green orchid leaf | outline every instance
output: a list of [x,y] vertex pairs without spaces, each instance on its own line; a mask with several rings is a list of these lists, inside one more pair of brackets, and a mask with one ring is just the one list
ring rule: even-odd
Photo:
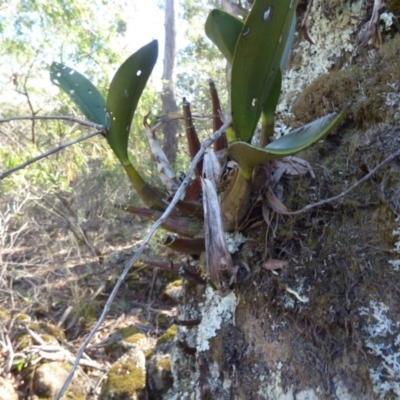
[[155,40],[144,46],[128,58],[120,67],[116,73],[110,85],[109,92],[107,98],[106,108],[110,123],[109,133],[107,135],[107,141],[114,152],[123,165],[130,165],[128,154],[128,142],[130,129],[133,117],[139,100],[158,57],[158,42]]
[[232,100],[231,105],[233,126],[237,135],[242,141],[250,142],[258,121],[268,99],[275,80],[275,75],[280,67],[293,23],[294,16],[297,0],[256,0],[243,27],[236,46],[233,62],[231,86]]
[[321,139],[339,125],[345,117],[346,111],[344,110],[340,113],[331,113],[308,124],[294,130],[288,134],[271,143],[264,148],[256,147],[244,142],[235,142],[230,145],[228,151],[228,155],[234,160],[243,168],[252,168],[265,162],[292,155],[308,147]]
[[217,9],[213,9],[208,16],[205,25],[205,33],[209,38],[218,48],[230,64],[232,64],[237,41],[243,28],[245,22],[224,11]]
[[285,69],[290,53],[292,46],[294,38],[296,23],[296,13],[294,13],[291,26],[290,29],[289,34],[284,51],[282,57],[280,66],[282,71]]
[[109,131],[106,137],[109,144],[117,157],[124,167],[135,190],[146,205],[152,209],[164,211],[166,207],[164,200],[165,194],[159,190],[150,186],[133,166],[129,160],[128,151],[128,142],[131,124],[137,105],[146,84],[156,62],[158,54],[158,42],[154,40],[141,48],[127,59],[118,69],[110,85],[107,100],[106,107],[109,124]]
[[52,62],[50,70],[50,78],[52,83],[60,87],[73,101],[78,107],[84,116],[89,120],[100,125],[106,125],[105,100],[97,88],[84,76],[75,70],[57,62]]
[[262,119],[262,124],[260,142],[261,147],[265,146],[268,142],[268,138],[274,135],[274,123],[275,111],[280,97],[282,81],[282,75],[281,70],[279,67],[275,75],[274,80],[268,99],[265,104],[261,113]]

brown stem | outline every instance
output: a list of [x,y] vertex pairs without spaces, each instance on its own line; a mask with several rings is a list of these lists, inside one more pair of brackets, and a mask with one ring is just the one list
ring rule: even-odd
[[[214,82],[210,78],[209,83],[210,94],[212,103],[213,127],[213,131],[218,130],[223,125],[223,121],[221,119],[221,110],[219,98],[217,90]],[[227,140],[225,132],[214,144],[214,151],[218,151],[221,150],[226,149],[228,145]]]
[[203,237],[197,237],[189,239],[185,238],[181,238],[175,237],[171,235],[167,235],[164,239],[162,243],[165,246],[175,251],[182,253],[199,255],[205,251],[205,241]]
[[[195,218],[188,217],[182,216],[171,215],[163,222],[162,227],[167,230],[173,233],[187,237],[193,237],[198,234],[202,227],[202,222]],[[136,215],[141,216],[154,221],[158,220],[163,213],[163,212],[145,208],[128,205],[115,204],[115,207]]]
[[[200,149],[201,145],[193,123],[190,107],[190,103],[183,97],[183,109],[184,119],[189,150],[189,153],[192,161],[193,159]],[[197,176],[201,176],[202,172],[203,162],[203,157],[196,165],[195,172]]]

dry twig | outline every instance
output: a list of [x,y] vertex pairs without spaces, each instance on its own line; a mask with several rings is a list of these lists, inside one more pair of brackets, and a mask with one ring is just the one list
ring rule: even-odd
[[316,207],[318,207],[340,199],[344,197],[353,190],[369,179],[379,170],[388,164],[396,158],[400,156],[400,150],[389,156],[374,168],[367,174],[361,179],[344,191],[338,195],[332,197],[315,203],[310,204],[297,211],[280,211],[280,214],[289,215],[297,215],[308,211]]
[[[102,131],[97,131],[80,138],[66,142],[58,146],[43,153],[38,156],[31,159],[22,164],[7,171],[1,174],[0,175],[0,180],[1,180],[11,175],[11,174],[28,166],[61,150],[65,148],[75,144],[83,141],[100,134],[104,134],[104,130],[100,130]],[[1,122],[5,120],[0,120]]]

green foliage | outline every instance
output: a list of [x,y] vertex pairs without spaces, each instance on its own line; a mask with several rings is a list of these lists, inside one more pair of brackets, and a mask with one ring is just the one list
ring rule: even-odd
[[106,115],[105,111],[106,107],[105,100],[99,91],[88,79],[78,72],[60,63],[52,62],[50,70],[50,78],[52,83],[62,88],[67,95],[72,99],[81,111],[89,120],[101,125],[106,125]]
[[243,21],[224,11],[216,9],[210,12],[205,24],[205,34],[213,41],[229,63],[232,64],[237,41],[243,29],[244,24]]
[[[344,111],[338,115],[330,114],[296,130],[262,148],[249,144],[254,134],[257,123],[262,115],[262,130],[261,141],[267,143],[273,134],[274,116],[281,89],[282,71],[286,63],[294,35],[296,1],[292,0],[274,1],[256,0],[245,22],[220,10],[212,10],[206,21],[205,32],[232,65],[231,101],[233,130],[228,139],[228,155],[239,164],[239,169],[221,199],[225,229],[232,230],[245,216],[249,207],[250,185],[253,168],[261,164],[299,152],[319,140],[341,122],[344,117]],[[52,80],[62,88],[74,101],[87,118],[97,122],[105,120],[107,142],[125,169],[137,193],[151,210],[129,206],[123,207],[137,215],[145,215],[153,219],[159,217],[159,211],[166,209],[162,191],[153,188],[146,182],[132,165],[128,155],[128,142],[132,120],[139,100],[157,59],[158,49],[157,42],[153,41],[144,46],[131,56],[121,65],[111,83],[108,94],[105,111],[103,97],[87,79],[74,71],[59,64],[53,64],[51,74]],[[164,223],[165,229],[187,236],[192,222],[185,216],[174,216]],[[192,141],[199,142],[190,117],[190,104],[185,102],[184,113],[186,126],[192,133]],[[213,110],[216,119],[220,110]],[[195,154],[191,148],[192,159]]]
[[110,122],[106,125],[110,125],[107,140],[116,155],[123,165],[129,165],[130,163],[127,151],[130,128],[137,105],[148,79],[152,71],[158,56],[158,42],[154,40],[140,49],[131,56],[121,65],[111,83],[108,94],[106,107]]
[[306,125],[296,129],[269,144],[264,148],[253,146],[245,142],[238,141],[230,144],[228,151],[228,155],[237,162],[242,168],[252,168],[265,162],[292,155],[301,151],[318,141],[340,124],[345,116],[345,110],[339,114],[333,113],[325,116]]
[[279,70],[289,34],[295,10],[292,0],[257,0],[254,4],[237,41],[232,68],[232,82],[231,86],[232,98],[231,104],[233,124],[237,137],[247,142],[251,140],[262,111],[266,104],[273,85],[276,84],[275,77]]

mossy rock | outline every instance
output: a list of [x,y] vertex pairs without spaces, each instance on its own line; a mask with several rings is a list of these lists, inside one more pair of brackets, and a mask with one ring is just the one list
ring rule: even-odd
[[175,339],[177,332],[177,327],[176,325],[172,325],[157,341],[157,342],[156,346],[160,346],[159,345],[167,342],[171,342]]
[[182,288],[182,280],[176,280],[168,284],[163,292],[163,297],[169,300],[173,300],[174,302],[178,302],[178,298]]
[[172,325],[158,340],[155,348],[152,353],[148,355],[146,364],[148,380],[147,381],[149,394],[151,398],[156,400],[163,399],[168,391],[173,387],[173,376],[171,368],[171,355],[177,331],[177,325]]
[[384,43],[379,53],[371,60],[364,60],[362,66],[355,64],[347,69],[332,71],[322,75],[301,92],[293,104],[291,110],[297,120],[306,123],[310,122],[330,112],[347,108],[350,116],[356,123],[358,127],[366,128],[378,123],[398,123],[400,116],[397,110],[400,104],[400,97],[397,87],[399,77],[400,49],[400,36],[398,33],[393,39]]
[[30,346],[33,344],[32,339],[32,337],[26,332],[22,332],[16,335],[16,341],[15,350],[20,351],[21,351]]
[[150,359],[147,363],[148,389],[150,397],[155,400],[159,400],[163,399],[166,393],[172,388],[173,384],[173,377],[171,367],[171,354],[153,354]]
[[31,318],[28,314],[22,313],[21,313],[16,316],[15,321],[20,322],[31,322]]
[[129,350],[132,345],[139,345],[146,340],[146,336],[133,326],[121,328],[114,332],[109,339],[109,344],[105,348],[106,354],[113,355],[113,358],[116,359]]
[[2,377],[0,377],[0,399],[9,400],[18,400],[18,395],[13,386],[11,383]]
[[136,345],[135,348],[131,348],[128,352],[115,362],[110,369],[106,383],[99,398],[101,400],[135,400],[146,399],[146,381],[145,358],[143,353]]
[[49,335],[50,335],[57,339],[58,341],[63,342],[65,341],[65,334],[62,328],[52,324],[44,322],[40,322],[40,328]]
[[[35,395],[40,399],[54,399],[63,385],[72,366],[63,362],[49,362],[41,365],[36,369],[33,378],[33,386]],[[61,398],[64,400],[70,399],[79,400],[85,400],[87,394],[85,388],[80,382],[77,376],[75,376],[68,388],[66,394]]]
[[11,316],[11,314],[6,310],[2,307],[0,307],[0,321],[4,321],[2,322],[9,320]]

